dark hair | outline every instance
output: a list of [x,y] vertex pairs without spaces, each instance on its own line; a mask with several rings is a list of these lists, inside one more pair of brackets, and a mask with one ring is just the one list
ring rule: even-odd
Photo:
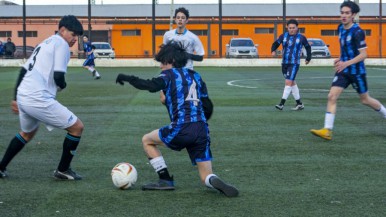
[[64,27],[71,31],[75,33],[75,35],[82,35],[83,33],[83,27],[79,20],[74,16],[72,15],[67,15],[63,17],[62,18],[59,23],[59,29],[62,27]]
[[185,66],[187,62],[188,58],[188,55],[186,51],[181,42],[177,42],[171,41],[166,44],[162,44],[159,51],[155,56],[156,61],[166,65],[167,64],[172,64],[174,68],[181,68]]
[[296,24],[294,25],[298,26],[298,22],[294,19],[290,19],[287,23],[287,26],[291,24]]
[[183,7],[179,7],[181,8],[177,8],[175,11],[175,13],[174,17],[178,16],[177,15],[177,13],[181,12],[182,13],[186,16],[186,19],[189,19],[189,11]]
[[352,13],[356,13],[355,14],[360,12],[360,7],[354,2],[348,1],[346,1],[342,3],[340,7],[341,10],[344,7],[348,7],[350,8]]

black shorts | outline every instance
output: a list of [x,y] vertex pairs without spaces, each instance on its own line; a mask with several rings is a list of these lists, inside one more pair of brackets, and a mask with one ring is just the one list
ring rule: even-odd
[[294,81],[296,77],[297,73],[299,69],[300,64],[282,64],[282,71],[283,75],[286,80],[290,80]]
[[197,162],[212,161],[212,156],[210,148],[210,142],[209,129],[207,123],[203,122],[194,122],[180,125],[171,125],[165,126],[159,129],[159,136],[162,142],[166,144],[166,146],[175,151],[180,151],[185,148],[189,154],[192,163],[194,166]]
[[351,84],[358,94],[362,94],[367,92],[368,90],[367,83],[366,74],[354,75],[344,73],[340,72],[341,73],[336,73],[331,86],[336,86],[341,87],[345,89],[346,88]]

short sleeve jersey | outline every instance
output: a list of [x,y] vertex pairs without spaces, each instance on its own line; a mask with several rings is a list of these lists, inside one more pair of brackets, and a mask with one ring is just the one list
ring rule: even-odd
[[48,105],[55,99],[57,91],[57,87],[53,78],[54,72],[55,71],[66,73],[67,71],[67,66],[70,59],[70,51],[68,43],[59,35],[53,35],[37,46],[31,56],[23,66],[27,71],[17,90],[17,101],[22,104],[39,106],[44,105]]
[[208,97],[208,94],[206,86],[199,73],[189,69],[185,68],[173,68],[166,70],[162,71],[159,76],[163,79],[166,85],[165,89],[163,91],[165,94],[165,104],[168,110],[170,119],[172,123],[177,125],[186,123],[197,122],[201,121],[206,122],[203,108],[202,103],[200,100],[201,97]]
[[[92,51],[93,49],[92,50],[92,45],[90,41],[86,42],[83,43],[84,52],[85,52],[87,53]],[[86,56],[88,57],[86,58],[90,59],[94,59],[95,57],[94,58],[94,53],[92,53]]]
[[[351,28],[345,30],[343,24],[340,24],[338,27],[340,46],[341,52],[340,56],[340,60],[344,61],[348,61],[354,58],[359,55],[361,49],[367,48],[365,40],[365,35],[364,31],[360,28],[358,24],[353,24]],[[356,74],[356,75],[361,74],[366,74],[366,71],[364,61],[363,61],[353,64],[343,70],[343,73]]]
[[282,44],[283,50],[282,63],[285,64],[300,64],[300,59],[302,52],[303,45],[304,46],[308,44],[307,38],[301,34],[300,33],[294,34],[296,35],[291,35],[287,32],[283,34],[279,36],[279,37],[276,41],[277,43]]
[[[199,38],[193,33],[186,29],[185,30],[182,34],[178,34],[177,30],[175,29],[173,30],[167,31],[164,35],[163,40],[163,44],[166,44],[171,41],[181,42],[184,47],[188,53],[202,56],[205,55],[205,51],[201,42]],[[188,69],[193,69],[193,61],[189,59],[185,67],[190,68]]]

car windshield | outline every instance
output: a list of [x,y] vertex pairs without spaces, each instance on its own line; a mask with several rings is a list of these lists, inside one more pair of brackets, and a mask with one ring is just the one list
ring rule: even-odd
[[108,44],[92,44],[94,45],[96,49],[111,49],[110,45]]
[[309,44],[312,46],[325,46],[324,42],[320,40],[309,40]]
[[253,42],[251,41],[253,40],[232,40],[231,42],[231,46],[236,47],[249,47],[254,46]]

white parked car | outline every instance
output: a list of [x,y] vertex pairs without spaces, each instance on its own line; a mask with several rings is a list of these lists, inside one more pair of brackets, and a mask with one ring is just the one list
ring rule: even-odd
[[258,45],[254,43],[252,39],[248,38],[232,38],[229,43],[230,44],[226,44],[226,58],[236,58],[241,57],[254,58],[258,58],[258,48],[257,50]]
[[95,48],[94,53],[95,58],[109,58],[114,59],[115,57],[115,52],[114,50],[109,43],[105,42],[92,42],[92,44]]
[[[313,58],[331,58],[331,54],[328,47],[330,46],[328,45],[326,45],[322,39],[316,38],[308,38],[307,40],[311,47],[311,54]],[[306,57],[306,51],[303,47],[303,57]]]

